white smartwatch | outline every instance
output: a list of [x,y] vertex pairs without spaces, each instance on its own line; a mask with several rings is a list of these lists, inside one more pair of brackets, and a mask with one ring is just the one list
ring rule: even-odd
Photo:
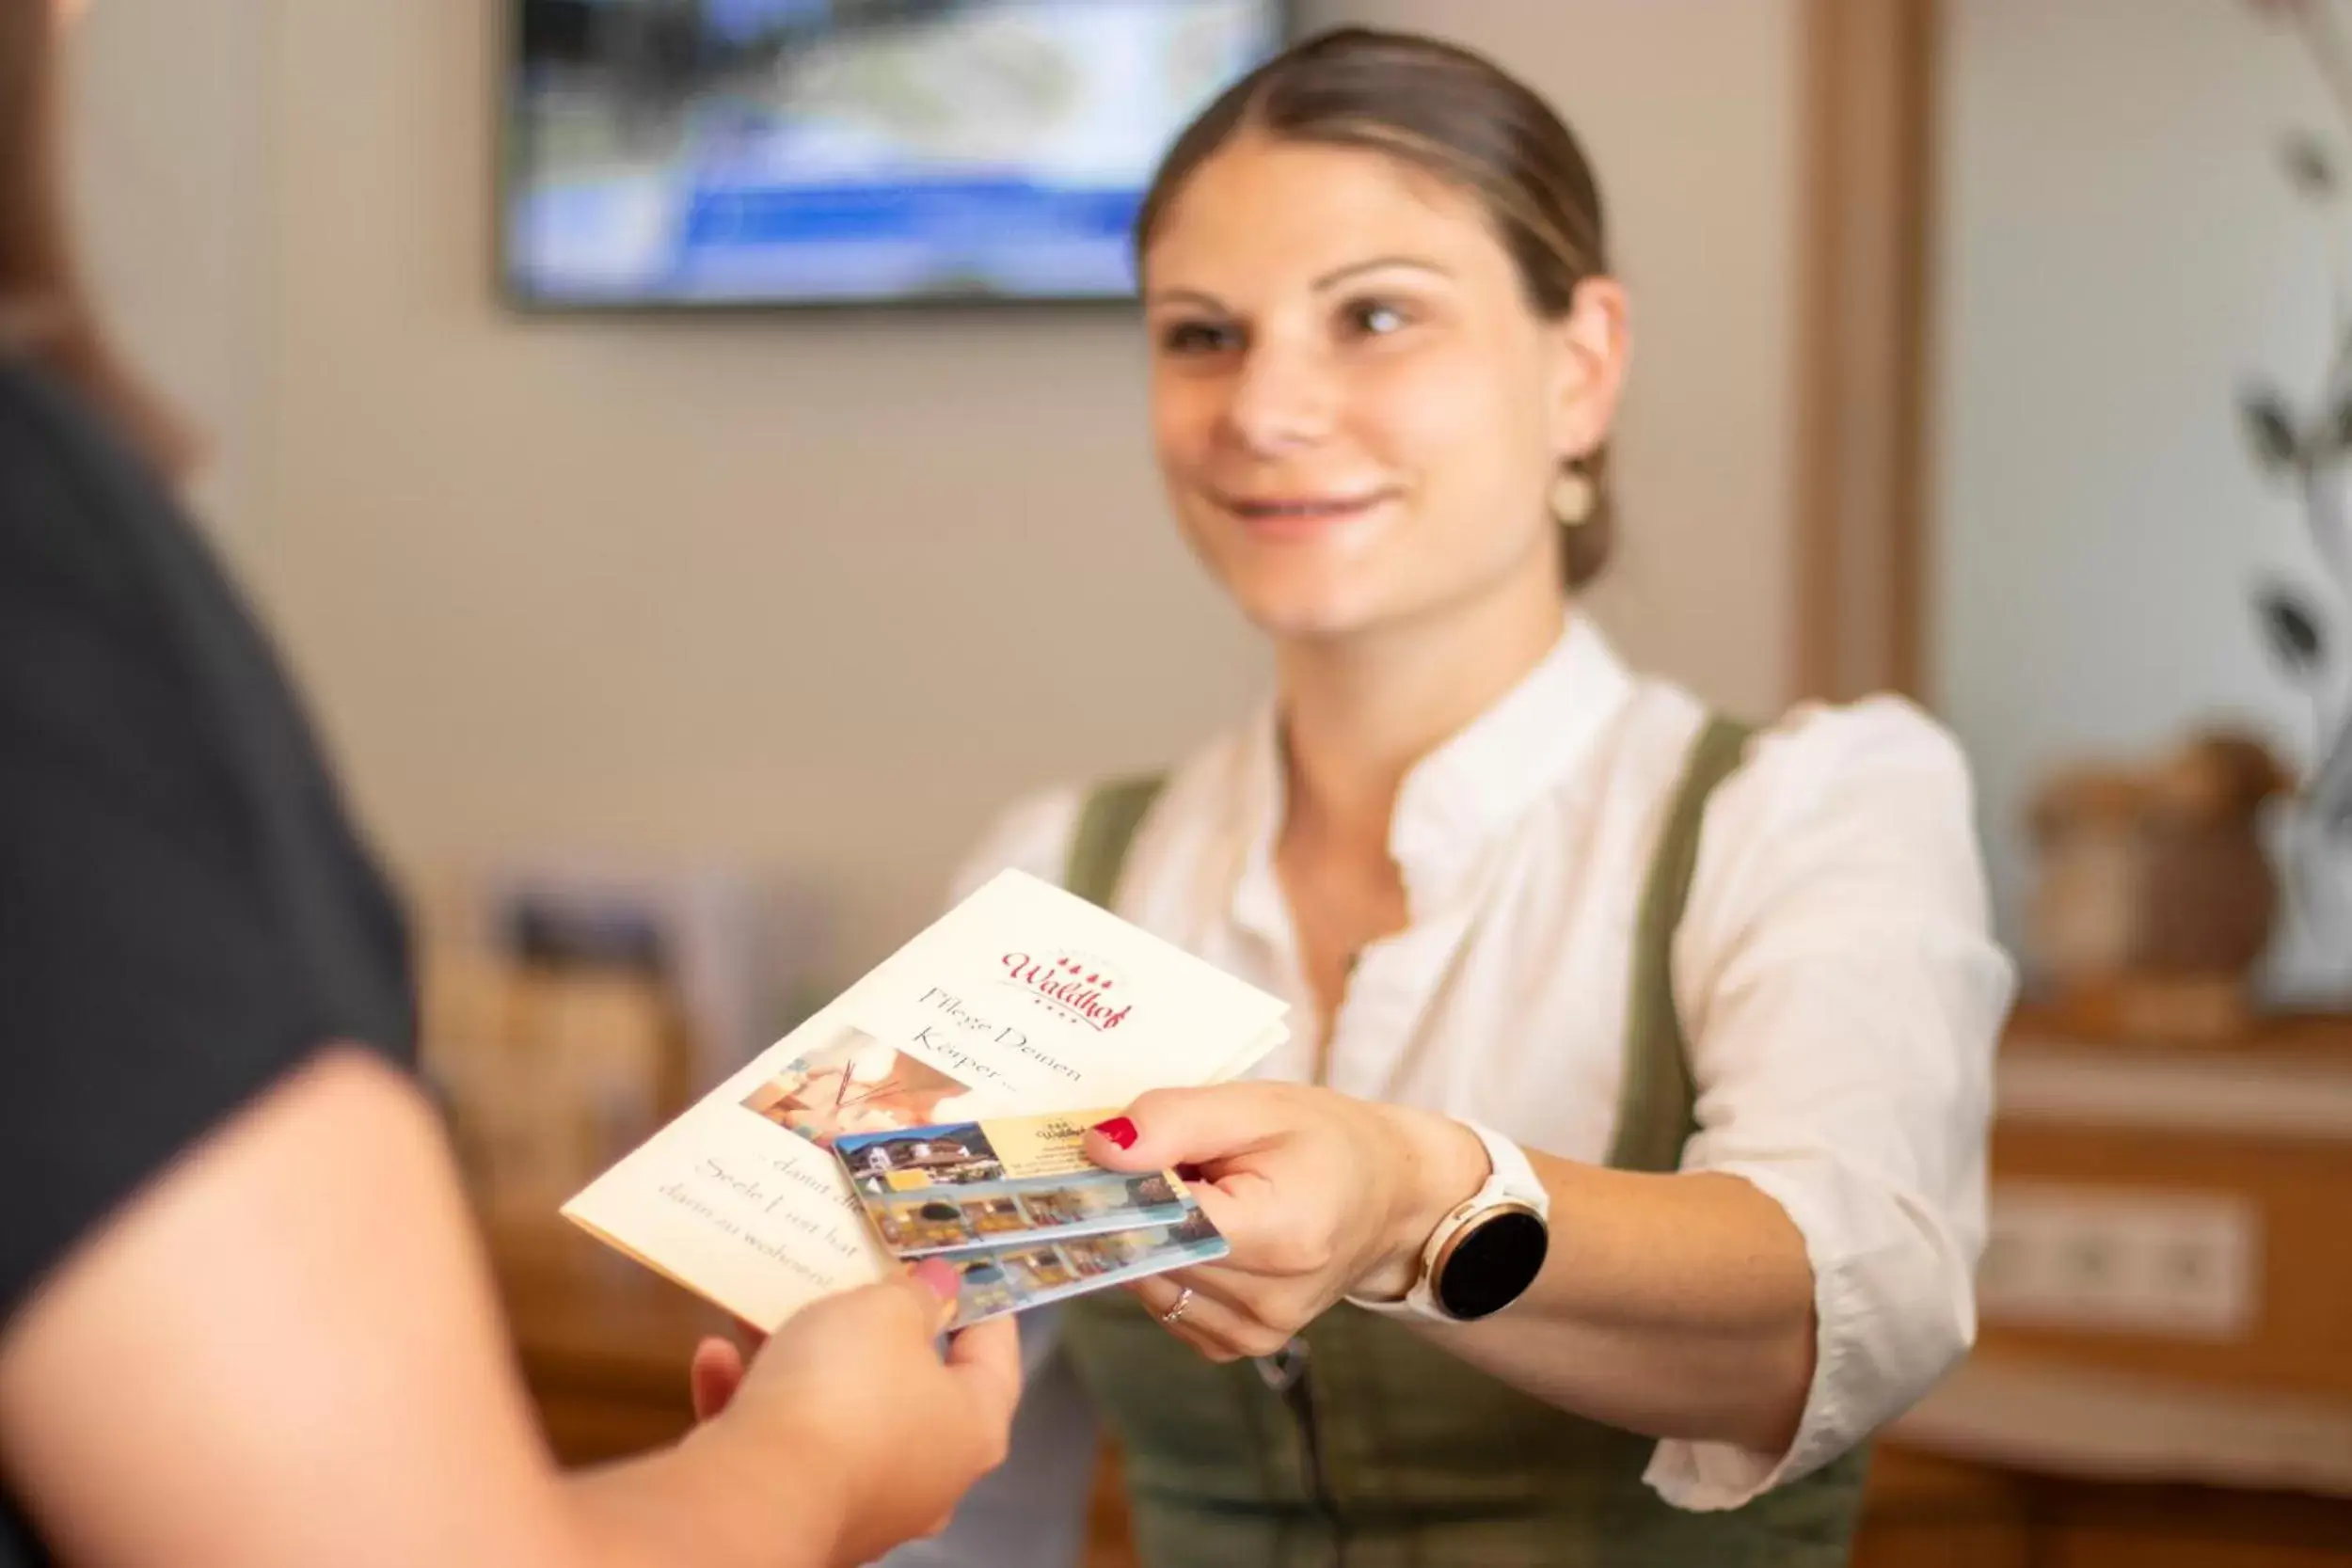
[[1464,1122],[1486,1148],[1492,1173],[1480,1190],[1444,1215],[1422,1248],[1414,1285],[1402,1300],[1378,1301],[1349,1294],[1348,1303],[1384,1316],[1412,1317],[1443,1322],[1467,1322],[1489,1316],[1518,1300],[1538,1276],[1549,1249],[1549,1196],[1524,1152],[1513,1141],[1484,1126]]

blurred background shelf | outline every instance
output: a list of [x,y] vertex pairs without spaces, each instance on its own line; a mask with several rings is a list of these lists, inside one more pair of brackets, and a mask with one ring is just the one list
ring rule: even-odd
[[553,1449],[565,1464],[583,1465],[624,1456],[670,1442],[689,1430],[692,1417],[686,1369],[700,1338],[735,1331],[727,1315],[559,1220],[538,1225],[505,1224],[490,1233],[498,1288],[514,1330],[519,1366]]
[[2317,1568],[2352,1563],[2352,1017],[2315,1013],[2254,1018],[2240,1036],[2191,1047],[2106,1032],[2080,1013],[2022,1006],[2012,1020],[1999,1060],[1992,1148],[1993,1234],[1980,1276],[1980,1328],[1976,1354],[1882,1438],[1857,1562],[1863,1568],[1950,1564],[1987,1568]]

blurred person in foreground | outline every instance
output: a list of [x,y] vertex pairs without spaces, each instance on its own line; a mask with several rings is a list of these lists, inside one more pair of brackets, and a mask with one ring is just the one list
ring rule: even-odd
[[1001,1456],[1020,1382],[1011,1325],[985,1325],[938,1347],[957,1281],[941,1267],[826,1300],[791,1320],[745,1368],[733,1347],[707,1349],[691,1374],[706,1422],[675,1447],[585,1473],[560,1470],[535,1428],[441,1128],[410,1073],[414,1023],[405,942],[393,899],[344,813],[296,699],[267,643],[171,496],[188,451],[171,420],[113,356],[74,277],[59,215],[56,84],[68,4],[0,0],[0,1568],[54,1562],[165,1568],[848,1564],[940,1526],[961,1493]]

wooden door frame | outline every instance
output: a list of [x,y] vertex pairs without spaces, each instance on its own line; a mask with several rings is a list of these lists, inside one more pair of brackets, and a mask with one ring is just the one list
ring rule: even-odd
[[1939,0],[1806,0],[1801,117],[1801,197],[1793,676],[1798,696],[1840,700],[1885,689],[1922,698],[1927,694],[1930,266],[1934,201],[1933,121]]

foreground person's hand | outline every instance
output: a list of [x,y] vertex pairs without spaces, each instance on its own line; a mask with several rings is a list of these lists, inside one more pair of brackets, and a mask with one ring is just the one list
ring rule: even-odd
[[1020,1389],[1019,1339],[1009,1318],[958,1332],[942,1354],[934,1342],[951,1315],[958,1277],[951,1266],[930,1260],[898,1279],[834,1296],[802,1310],[745,1359],[739,1348],[723,1339],[705,1340],[695,1354],[691,1380],[701,1438],[722,1440],[751,1455],[772,1454],[774,1469],[749,1481],[836,1499],[834,1563],[865,1563],[909,1539],[937,1532],[969,1486],[1003,1460]]

